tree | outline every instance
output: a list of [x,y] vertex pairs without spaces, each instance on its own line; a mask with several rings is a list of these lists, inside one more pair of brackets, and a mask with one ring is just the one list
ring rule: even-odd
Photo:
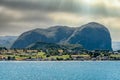
[[9,56],[8,55],[7,60],[11,60],[11,57]]

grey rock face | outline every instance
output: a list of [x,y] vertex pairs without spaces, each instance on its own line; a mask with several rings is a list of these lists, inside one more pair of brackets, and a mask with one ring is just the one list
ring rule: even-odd
[[101,50],[112,50],[111,45],[111,37],[109,32],[107,28],[104,26],[100,24],[94,22],[90,22],[92,23],[89,23],[85,25],[81,26],[83,27],[78,28],[76,33],[74,35],[69,41],[69,43],[75,44],[79,44],[83,45],[84,48],[90,50],[100,49]]
[[111,37],[109,32],[107,28],[104,26],[98,23],[92,22],[90,23],[89,23],[78,28],[72,28],[64,26],[57,26],[46,29],[36,29],[23,33],[15,42],[12,47],[13,48],[26,48],[27,46],[36,42],[40,42],[55,43],[64,43],[77,44],[81,44],[85,49],[92,50],[98,49],[107,50],[105,49],[110,50],[112,50],[111,45]]

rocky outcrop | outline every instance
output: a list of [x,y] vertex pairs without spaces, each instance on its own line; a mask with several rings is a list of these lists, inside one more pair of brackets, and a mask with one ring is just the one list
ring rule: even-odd
[[69,43],[74,44],[79,44],[83,45],[84,48],[90,50],[100,49],[103,50],[112,50],[111,45],[111,37],[109,32],[107,28],[104,26],[98,23],[93,22],[89,23],[80,27],[80,29],[79,27],[73,37],[72,36],[70,40],[69,38]]
[[23,33],[15,42],[12,47],[13,48],[25,48],[29,45],[37,42],[41,42],[54,43],[59,43],[63,44],[64,43],[77,44],[81,44],[84,48],[89,50],[102,49],[107,50],[105,49],[110,50],[112,50],[111,45],[111,38],[110,33],[106,27],[98,23],[92,22],[90,23],[89,23],[80,27],[76,28],[72,28],[64,26],[57,26],[46,29],[36,29]]

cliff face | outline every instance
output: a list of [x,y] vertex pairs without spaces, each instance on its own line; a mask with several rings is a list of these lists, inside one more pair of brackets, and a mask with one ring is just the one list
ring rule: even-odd
[[107,28],[104,26],[100,24],[93,22],[91,23],[87,23],[89,24],[84,25],[77,29],[77,30],[73,37],[71,37],[71,40],[70,38],[69,43],[75,44],[79,44],[83,45],[84,48],[90,50],[100,49],[105,50],[112,50],[111,45],[111,37],[109,32]]
[[81,44],[84,48],[89,50],[100,49],[105,49],[112,50],[111,45],[111,39],[110,34],[107,28],[104,26],[98,23],[92,22],[90,23],[89,23],[78,28],[72,28],[64,26],[57,26],[46,29],[35,29],[24,33],[20,36],[19,37],[15,42],[12,47],[13,48],[26,48],[27,46],[36,42],[40,42],[55,43],[62,43],[60,44],[64,43],[77,44]]

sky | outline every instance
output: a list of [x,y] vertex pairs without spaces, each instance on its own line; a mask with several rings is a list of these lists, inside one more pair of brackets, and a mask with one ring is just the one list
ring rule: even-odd
[[18,36],[24,32],[32,29],[39,28],[47,28],[53,26],[60,25],[74,27],[79,27],[90,22],[97,22],[106,26],[109,30],[113,41],[120,41],[120,0],[0,0],[0,36]]

